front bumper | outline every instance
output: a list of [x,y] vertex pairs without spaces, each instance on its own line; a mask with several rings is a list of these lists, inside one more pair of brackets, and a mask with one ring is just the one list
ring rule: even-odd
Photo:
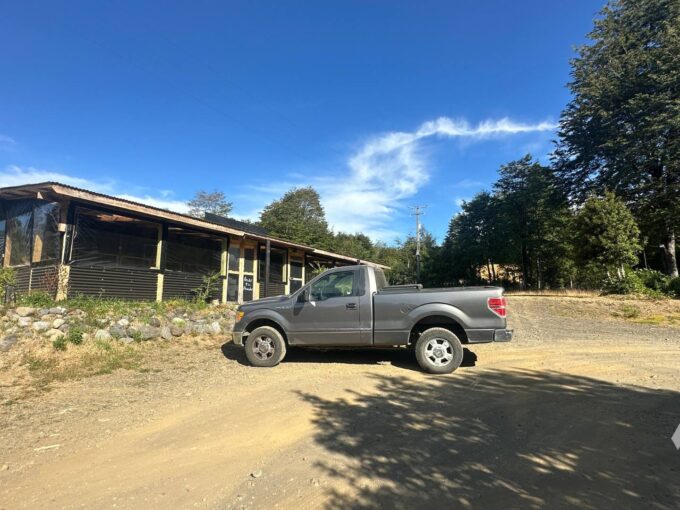
[[235,345],[243,345],[243,332],[241,331],[232,331],[232,340]]
[[509,329],[499,329],[494,331],[494,342],[508,342],[512,340],[513,335],[514,331]]

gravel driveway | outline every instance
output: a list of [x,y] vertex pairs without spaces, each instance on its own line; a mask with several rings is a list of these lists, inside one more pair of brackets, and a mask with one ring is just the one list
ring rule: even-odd
[[571,313],[554,298],[511,297],[512,325],[517,333],[513,343],[470,346],[463,367],[450,376],[429,376],[420,372],[410,352],[403,350],[318,352],[293,349],[285,362],[273,370],[247,367],[241,350],[228,342],[208,348],[186,345],[167,349],[143,372],[124,371],[61,385],[44,394],[1,408],[0,423],[0,508],[405,508],[676,508],[680,497],[680,455],[669,438],[680,422],[680,330]]

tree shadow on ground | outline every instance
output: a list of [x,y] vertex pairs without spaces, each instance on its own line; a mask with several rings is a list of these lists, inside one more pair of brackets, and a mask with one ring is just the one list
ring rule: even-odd
[[405,377],[375,376],[378,391],[367,393],[350,392],[345,398],[330,401],[305,392],[299,395],[315,407],[316,441],[327,451],[344,456],[347,462],[320,462],[330,479],[327,509],[503,508],[534,509],[545,508],[651,508],[655,509],[676,508],[680,499],[680,455],[669,438],[680,420],[680,392],[624,386],[555,372],[481,370],[464,377],[423,378],[418,381]]
[[[414,350],[403,348],[355,348],[341,349],[337,348],[321,349],[289,347],[283,363],[287,364],[304,363],[334,363],[372,365],[385,363],[409,370],[422,371],[417,363]],[[221,346],[221,351],[226,358],[237,362],[243,365],[250,366],[245,355],[243,347],[227,342]],[[465,347],[462,367],[472,367],[476,365],[477,355]]]

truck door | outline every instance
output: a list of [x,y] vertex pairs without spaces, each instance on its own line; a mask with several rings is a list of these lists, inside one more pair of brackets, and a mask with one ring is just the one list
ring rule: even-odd
[[333,270],[315,281],[294,305],[291,324],[293,344],[302,345],[326,345],[330,346],[353,345],[360,345],[362,341],[360,329],[361,299],[367,299],[360,290],[361,281],[358,269]]

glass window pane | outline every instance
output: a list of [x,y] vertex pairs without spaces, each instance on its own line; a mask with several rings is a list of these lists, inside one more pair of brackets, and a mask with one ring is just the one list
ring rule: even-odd
[[[286,283],[286,273],[287,253],[287,249],[276,248],[272,247],[270,251],[270,281],[274,283]],[[258,278],[260,281],[264,280],[266,259],[266,247],[261,247],[259,255],[259,261]]]
[[244,272],[252,273],[254,268],[254,262],[255,250],[252,248],[244,248]]
[[221,252],[222,248],[221,239],[203,233],[176,227],[171,227],[168,232],[166,259],[166,266],[168,270],[202,274],[207,275],[221,272]]
[[240,244],[236,243],[230,243],[228,250],[229,257],[228,258],[228,267],[229,271],[239,271],[240,251]]
[[75,231],[72,252],[72,258],[75,263],[102,266],[145,268],[155,267],[158,236],[158,224],[118,214],[79,208],[76,212]]
[[291,278],[301,279],[302,277],[303,262],[302,259],[291,258],[290,268],[291,274]]
[[239,275],[229,273],[227,279],[227,301],[234,302],[238,301],[238,295]]
[[7,222],[6,223],[6,248],[9,254],[9,265],[13,266],[26,265],[30,263],[30,258],[33,209],[35,201],[31,200],[13,200],[6,203]]
[[336,297],[341,297],[354,295],[355,291],[354,279],[355,271],[342,271],[332,273],[320,279],[312,285],[310,295],[313,300],[324,300]]
[[58,230],[59,220],[60,208],[58,203],[45,203],[36,206],[34,210],[33,229],[33,262],[40,262],[54,260],[58,259],[60,254],[60,242],[61,238]]

